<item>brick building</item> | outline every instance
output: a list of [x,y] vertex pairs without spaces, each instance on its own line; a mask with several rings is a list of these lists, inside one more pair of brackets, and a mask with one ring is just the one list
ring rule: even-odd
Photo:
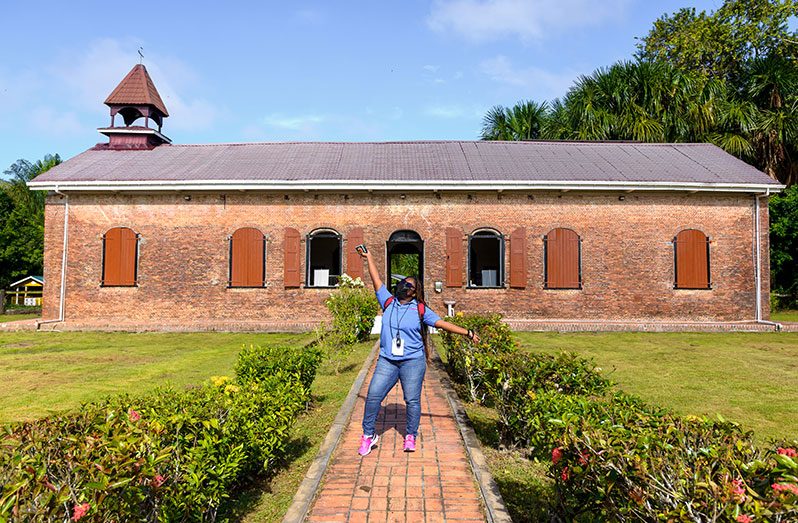
[[497,311],[520,326],[563,320],[573,323],[598,321],[656,325],[690,322],[760,322],[769,318],[768,196],[783,187],[761,172],[709,144],[662,144],[551,142],[276,143],[173,145],[161,130],[168,112],[145,68],[137,64],[105,102],[111,109],[111,126],[98,130],[109,139],[36,178],[29,186],[48,191],[45,216],[45,288],[43,318],[66,328],[238,329],[304,329],[325,318],[324,301],[342,273],[363,276],[364,266],[353,247],[367,243],[386,274],[420,274],[429,305],[439,311]]

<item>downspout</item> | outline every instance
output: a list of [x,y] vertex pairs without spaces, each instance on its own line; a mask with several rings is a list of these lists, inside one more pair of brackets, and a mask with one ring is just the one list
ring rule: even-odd
[[759,324],[771,325],[775,327],[776,331],[780,331],[783,326],[779,323],[762,319],[762,291],[761,287],[762,283],[761,268],[761,236],[760,213],[760,198],[769,197],[769,189],[763,194],[754,194],[754,207],[755,251],[756,255],[755,274],[756,296],[756,306],[755,321]]
[[68,246],[68,228],[69,206],[69,195],[61,192],[56,185],[54,192],[65,198],[65,202],[63,234],[62,254],[61,275],[60,291],[59,310],[59,314],[58,319],[45,320],[36,322],[37,331],[42,324],[63,322],[65,315],[65,296],[66,270]]

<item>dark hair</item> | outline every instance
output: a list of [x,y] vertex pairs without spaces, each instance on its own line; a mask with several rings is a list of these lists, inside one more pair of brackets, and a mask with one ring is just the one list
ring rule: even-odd
[[[431,339],[429,335],[429,327],[424,323],[423,318],[419,318],[420,320],[421,337],[424,345],[425,355],[426,359],[430,361],[431,355]],[[424,288],[422,280],[417,276],[410,276],[404,279],[413,278],[415,281],[415,298],[419,304],[424,304],[425,308],[427,307],[424,297]]]

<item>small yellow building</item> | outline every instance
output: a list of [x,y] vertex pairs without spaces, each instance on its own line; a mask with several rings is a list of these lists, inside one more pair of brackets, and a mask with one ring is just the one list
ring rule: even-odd
[[42,297],[44,281],[43,276],[28,276],[20,280],[11,284],[6,294],[9,305],[42,306]]

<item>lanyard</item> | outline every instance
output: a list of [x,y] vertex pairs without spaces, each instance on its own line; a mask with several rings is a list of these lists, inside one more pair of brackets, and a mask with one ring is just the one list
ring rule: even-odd
[[[412,301],[411,301],[400,317],[396,325],[396,338],[400,337],[399,336],[401,322],[410,308]],[[389,327],[393,332],[393,320],[396,314],[396,310],[399,305],[399,301],[397,299],[393,304],[391,316],[389,320]],[[390,336],[393,338],[393,334]]]

